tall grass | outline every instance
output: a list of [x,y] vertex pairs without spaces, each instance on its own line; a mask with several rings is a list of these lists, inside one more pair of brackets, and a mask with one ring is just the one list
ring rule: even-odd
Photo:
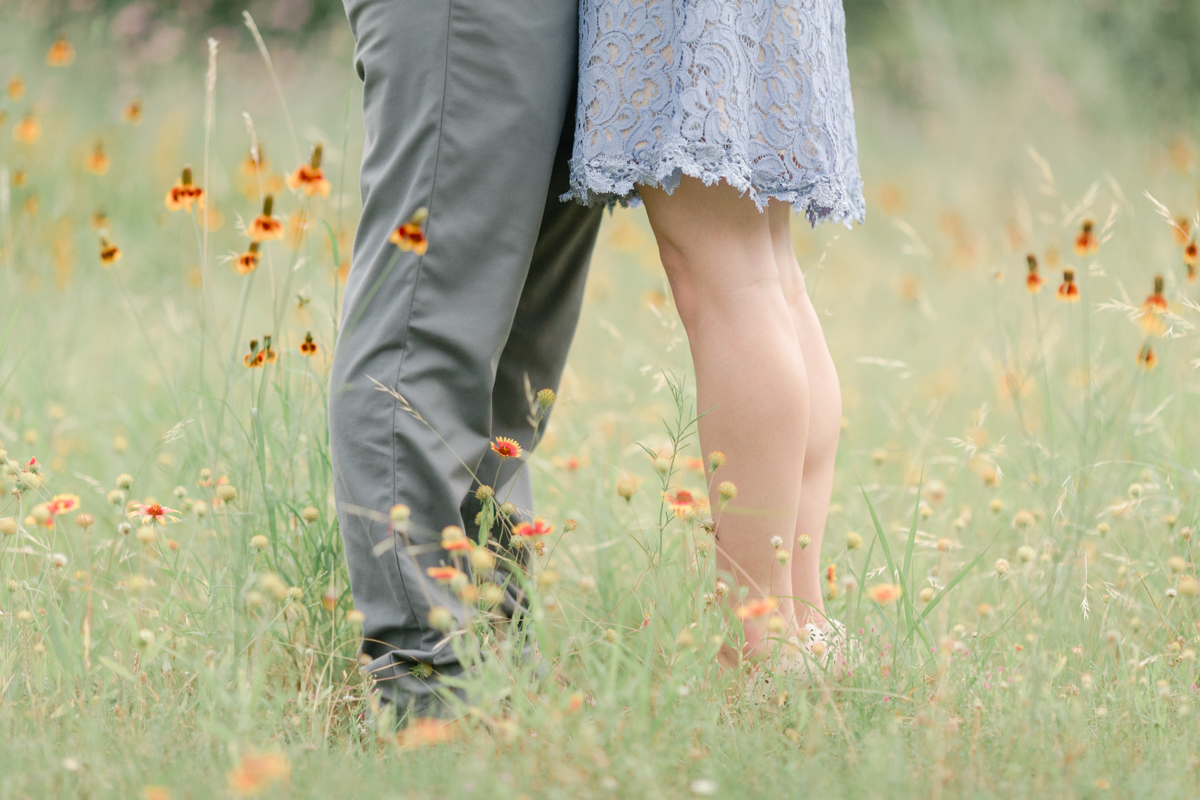
[[[357,204],[354,182],[361,133],[345,32],[315,38],[304,54],[271,48],[273,75],[249,30],[219,42],[210,92],[203,65],[151,68],[107,47],[98,28],[68,27],[76,59],[52,68],[30,21],[4,29],[0,79],[20,73],[25,90],[4,95],[0,131],[0,444],[7,453],[0,513],[16,531],[0,540],[0,797],[273,795],[457,797],[820,796],[1193,796],[1197,779],[1195,704],[1198,601],[1191,538],[1196,522],[1194,290],[1168,217],[1194,218],[1197,196],[1194,144],[1174,133],[1160,140],[1126,119],[1095,126],[1054,106],[1058,93],[1022,99],[1022,80],[972,98],[968,80],[935,75],[936,60],[913,62],[932,91],[913,107],[865,64],[855,88],[872,219],[858,231],[796,231],[797,248],[844,383],[845,422],[822,568],[833,567],[827,609],[855,635],[864,659],[847,675],[788,683],[766,700],[746,691],[748,674],[718,669],[715,653],[742,630],[714,591],[713,542],[700,512],[672,514],[662,493],[715,481],[696,445],[686,345],[643,216],[622,211],[605,220],[578,340],[544,440],[527,462],[539,491],[537,511],[557,529],[530,552],[529,613],[520,632],[481,616],[452,638],[469,670],[461,725],[391,731],[373,723],[332,499],[325,403],[341,286]],[[247,276],[232,269],[268,193],[286,230]],[[281,183],[320,141],[330,197],[298,197]],[[189,162],[207,194],[207,211],[168,213],[162,198]],[[145,526],[129,503],[177,508],[179,521]],[[49,520],[36,508],[59,495],[78,495],[78,506]],[[247,369],[243,358],[270,335],[275,361]],[[1164,275],[1167,312],[1144,311],[1156,274]],[[1081,302],[1055,300],[1064,269],[1074,269]],[[83,169],[98,139],[112,164],[102,176]],[[93,220],[124,256],[105,268]],[[41,123],[36,141],[16,142],[12,131],[29,115]],[[1026,254],[1036,255],[1044,289],[1028,292]],[[1076,253],[1075,240],[1090,217],[1098,241]],[[946,18],[930,15],[915,32],[935,38]],[[145,110],[139,125],[121,119],[135,97]],[[252,146],[269,161],[265,169],[243,167]],[[529,640],[539,643],[541,665],[519,657]],[[310,332],[318,352],[299,351]]]

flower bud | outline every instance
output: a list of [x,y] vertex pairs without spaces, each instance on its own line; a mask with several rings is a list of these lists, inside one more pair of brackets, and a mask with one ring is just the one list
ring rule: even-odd
[[309,505],[301,511],[301,517],[304,522],[310,524],[316,522],[320,517],[320,513],[318,509]]
[[12,517],[6,517],[4,518],[0,518],[0,534],[7,537],[17,535],[19,527],[16,519]]
[[222,484],[217,487],[216,492],[217,497],[224,503],[234,503],[238,497],[238,490],[233,486],[229,484]]
[[117,477],[116,482],[117,489],[127,490],[132,486],[133,478],[130,474],[122,474]]
[[252,537],[249,543],[255,549],[261,551],[269,546],[269,540],[265,535],[259,534]]

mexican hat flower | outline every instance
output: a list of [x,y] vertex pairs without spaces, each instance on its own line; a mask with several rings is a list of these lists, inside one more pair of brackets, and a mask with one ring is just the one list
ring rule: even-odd
[[97,141],[93,149],[85,159],[84,164],[85,170],[95,175],[100,176],[104,175],[108,172],[110,165],[110,160],[105,151],[102,141]]
[[1039,274],[1038,267],[1038,262],[1035,255],[1029,254],[1027,258],[1028,272],[1026,280],[1026,288],[1031,295],[1040,292],[1044,282]]
[[413,252],[418,256],[426,254],[428,247],[428,241],[424,232],[423,226],[428,216],[427,208],[418,208],[409,221],[398,226],[389,237],[389,241],[394,244],[403,252]]
[[1163,294],[1164,284],[1164,279],[1162,275],[1156,275],[1154,282],[1154,292],[1147,297],[1142,306],[1140,321],[1147,333],[1162,336],[1165,330],[1165,323],[1162,316],[1169,311],[1169,306]]
[[184,167],[180,178],[168,192],[165,198],[165,206],[170,212],[184,211],[190,213],[194,204],[200,209],[204,209],[204,190],[193,183],[193,174],[190,167]]
[[69,66],[75,60],[75,52],[73,46],[65,36],[61,36],[56,40],[47,53],[46,62],[49,66],[60,67]]
[[282,222],[273,216],[273,195],[266,195],[263,202],[262,213],[253,219],[246,233],[255,243],[269,240],[282,240],[284,236],[284,228]]
[[241,275],[248,275],[257,269],[260,262],[260,242],[252,242],[249,247],[248,250],[238,255],[234,262],[234,269]]
[[318,352],[318,346],[313,340],[311,332],[305,334],[305,340],[300,344],[299,349],[302,355],[310,357],[314,355]]
[[331,183],[324,177],[321,164],[323,149],[319,142],[313,148],[310,162],[297,167],[289,176],[287,180],[288,185],[294,192],[301,193],[308,197],[319,195],[323,197],[328,197],[331,189]]
[[1064,270],[1062,283],[1059,287],[1056,295],[1058,300],[1065,302],[1079,302],[1080,298],[1078,288],[1075,283],[1075,274],[1073,269],[1068,268]]
[[122,258],[122,251],[104,235],[100,235],[100,258],[103,266],[107,268]]
[[1094,230],[1094,221],[1090,219],[1086,219],[1082,221],[1080,231],[1075,240],[1074,248],[1077,255],[1081,257],[1087,256],[1095,253],[1098,249],[1098,240]]

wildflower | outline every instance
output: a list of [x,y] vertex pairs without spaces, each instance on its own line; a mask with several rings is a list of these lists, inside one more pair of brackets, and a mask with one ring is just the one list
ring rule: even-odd
[[502,458],[518,458],[522,455],[523,451],[520,444],[511,438],[503,437],[499,437],[491,443],[491,449]]
[[901,586],[889,583],[873,585],[867,589],[868,596],[875,602],[881,605],[887,605],[897,600],[901,594]]
[[143,106],[141,100],[135,98],[128,103],[122,111],[122,120],[131,125],[137,125],[142,121],[143,115]]
[[947,487],[941,480],[933,479],[925,485],[922,492],[926,499],[936,505],[940,504],[945,498],[947,493]]
[[458,576],[464,574],[459,570],[452,566],[438,566],[426,568],[426,573],[429,577],[439,582],[446,583],[452,581]]
[[663,497],[669,508],[671,508],[676,518],[681,518],[687,515],[691,510],[695,508],[698,504],[691,492],[685,489],[679,489],[673,494],[667,492],[663,492]]
[[397,734],[396,741],[400,748],[432,746],[452,741],[459,735],[461,728],[458,724],[439,719],[429,717],[416,719],[413,723]]
[[556,401],[556,394],[553,389],[545,388],[538,391],[536,395],[537,402],[540,408],[545,409],[549,409]]
[[1035,523],[1035,518],[1033,514],[1026,510],[1021,510],[1013,517],[1012,528],[1023,530],[1032,527]]
[[985,602],[978,605],[976,610],[979,617],[985,617],[991,614],[993,610],[991,604]]
[[1036,556],[1036,552],[1034,548],[1028,545],[1024,545],[1018,548],[1018,559],[1023,563],[1028,563],[1033,561]]
[[1194,577],[1189,575],[1181,577],[1178,583],[1178,590],[1179,594],[1189,597],[1195,597],[1200,596],[1200,582]]
[[247,251],[240,254],[234,262],[234,269],[241,275],[247,275],[253,272],[258,266],[260,262],[260,242],[252,242]]
[[1068,268],[1063,270],[1063,282],[1059,287],[1056,295],[1058,300],[1066,302],[1078,302],[1080,298],[1078,288],[1075,283],[1075,274],[1073,269]]
[[924,603],[930,602],[934,594],[934,589],[928,586],[923,588],[919,594],[919,599]]
[[1010,565],[1006,559],[998,559],[995,563],[995,569],[998,575],[1003,576],[1009,571]]
[[0,535],[7,537],[14,536],[18,533],[18,524],[16,519],[12,517],[6,517],[4,518],[0,518]]
[[1148,371],[1155,367],[1158,359],[1153,349],[1149,344],[1146,344],[1140,349],[1137,360],[1138,364]]
[[806,534],[801,534],[797,536],[796,543],[802,550],[806,549],[813,542],[810,536]]
[[233,486],[226,483],[218,486],[216,490],[217,499],[224,503],[232,503],[238,498],[238,490]]
[[849,550],[856,550],[860,549],[863,541],[862,536],[856,532],[851,531],[846,534],[847,548]]
[[253,755],[249,754],[242,757],[238,765],[227,774],[227,781],[230,789],[236,794],[242,796],[249,796],[260,794],[275,783],[289,778],[291,770],[288,760],[282,754],[271,754]]
[[989,509],[994,513],[998,514],[1004,510],[1004,504],[1002,500],[998,498],[993,498],[989,503]]
[[97,141],[93,149],[86,158],[84,162],[84,169],[89,172],[98,176],[102,176],[108,172],[110,165],[110,160],[105,152],[102,141]]
[[301,511],[301,519],[306,523],[312,524],[320,519],[320,512],[316,507],[308,506]]
[[268,572],[259,577],[259,587],[277,600],[283,601],[288,595],[288,586],[279,576],[274,573]]
[[147,546],[153,543],[157,538],[157,533],[154,528],[147,526],[143,526],[138,529],[136,536],[139,542]]
[[179,521],[178,517],[173,515],[181,513],[171,508],[167,508],[156,502],[141,504],[135,504],[135,509],[128,515],[132,519],[140,517],[141,525],[162,525]]
[[401,504],[397,504],[392,507],[389,512],[389,517],[393,524],[398,526],[407,524],[411,516],[411,510],[407,505]]
[[790,555],[788,551],[783,549],[778,549],[775,554],[776,560],[781,564],[786,564],[790,559]]
[[1167,559],[1167,565],[1171,572],[1176,573],[1181,573],[1186,569],[1187,563],[1181,556],[1173,555]]
[[250,538],[249,545],[257,550],[263,550],[269,546],[269,540],[264,534],[258,534]]
[[310,357],[316,354],[319,348],[313,340],[311,332],[306,333],[304,342],[299,346],[300,354]]
[[717,579],[714,584],[714,594],[719,598],[724,598],[729,594],[730,588],[726,582],[721,579]]
[[317,194],[328,198],[332,185],[325,178],[321,169],[321,164],[323,149],[321,144],[317,143],[313,148],[309,163],[297,167],[287,179],[288,186],[295,192],[302,193],[309,198]]
[[462,529],[456,526],[448,526],[442,530],[441,539],[441,544],[444,549],[451,551],[469,550],[471,544],[469,539],[467,539]]
[[436,606],[431,609],[428,616],[428,623],[436,630],[446,632],[450,631],[454,626],[455,621],[452,612],[447,608],[440,606]]
[[739,620],[743,620],[765,616],[771,614],[779,606],[780,602],[778,598],[774,597],[762,597],[764,598],[751,599],[736,608],[735,613]]
[[632,497],[636,492],[638,488],[639,482],[636,478],[627,475],[619,480],[616,487],[617,495],[629,502],[631,502]]
[[1027,255],[1028,272],[1026,280],[1026,288],[1030,294],[1036,294],[1040,291],[1044,283],[1038,272],[1038,263],[1035,254]]
[[273,216],[273,196],[268,194],[263,199],[262,213],[256,217],[252,221],[246,234],[254,241],[258,242],[270,240],[282,240],[284,236],[284,230],[282,222]]
[[836,565],[831,563],[827,568],[826,575],[827,583],[832,584],[836,583]]
[[726,455],[721,451],[712,451],[709,455],[709,459],[710,471],[715,471],[726,464]]
[[24,118],[14,126],[12,134],[14,141],[25,144],[33,144],[40,138],[41,132],[41,126],[36,117],[29,115]]
[[403,252],[411,251],[420,256],[426,254],[428,247],[428,241],[422,227],[428,216],[427,208],[421,207],[415,212],[409,221],[398,226],[389,237],[389,241],[394,244]]
[[1080,232],[1076,238],[1074,246],[1076,255],[1083,257],[1093,254],[1098,250],[1098,240],[1094,230],[1094,221],[1090,219],[1083,219]]
[[104,267],[107,268],[111,266],[122,258],[122,251],[104,235],[100,235],[100,259]]
[[14,75],[9,81],[7,85],[7,92],[10,99],[16,101],[21,99],[24,95],[26,86],[20,75]]
[[532,523],[527,522],[523,522],[517,525],[513,530],[514,535],[527,538],[548,535],[554,531],[555,526],[546,523],[544,519],[536,517]]
[[577,528],[577,523],[574,519],[568,518],[564,523],[564,527],[565,531],[570,532],[574,532]]
[[51,47],[46,56],[46,62],[49,66],[58,67],[63,67],[68,66],[74,61],[75,55],[75,51],[69,40],[64,36],[60,36]]
[[731,481],[723,481],[717,487],[719,499],[722,505],[727,503],[736,498],[738,490],[736,485]]
[[193,183],[193,175],[190,167],[184,167],[180,178],[168,192],[164,201],[167,209],[172,212],[183,211],[191,214],[193,203],[199,209],[204,209],[204,190]]
[[52,517],[71,512],[78,508],[80,503],[80,499],[77,495],[64,494],[60,495],[56,495],[46,504],[46,507]]

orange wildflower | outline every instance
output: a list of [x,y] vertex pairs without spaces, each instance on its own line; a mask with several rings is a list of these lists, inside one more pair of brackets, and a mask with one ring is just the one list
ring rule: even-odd
[[95,211],[91,217],[91,225],[93,229],[100,230],[107,228],[109,220],[105,210],[101,208]]
[[262,366],[264,360],[262,351],[259,350],[259,345],[258,340],[251,340],[249,346],[249,353],[244,356],[243,363],[247,368],[257,368]]
[[1190,267],[1196,267],[1200,253],[1200,247],[1195,240],[1187,242],[1183,250],[1183,259],[1186,265]]
[[1074,282],[1075,274],[1073,269],[1068,268],[1063,271],[1063,282],[1059,287],[1057,291],[1057,299],[1066,302],[1078,302],[1080,298],[1078,288]]
[[832,584],[836,583],[836,565],[831,563],[827,568],[826,576],[828,584]]
[[259,354],[264,363],[269,364],[274,364],[277,360],[277,353],[271,348],[271,341],[272,337],[266,334],[263,338],[263,347]]
[[514,535],[526,538],[542,536],[550,534],[555,530],[555,526],[547,523],[543,518],[535,518],[533,522],[522,522],[515,526],[513,530]]
[[1090,219],[1086,219],[1082,222],[1080,232],[1076,238],[1074,246],[1076,254],[1081,257],[1093,254],[1098,250],[1098,240],[1094,231],[1094,222]]
[[426,569],[426,574],[435,580],[441,582],[449,582],[453,580],[464,573],[452,566],[439,566],[435,567],[430,567]]
[[411,251],[419,256],[426,254],[428,247],[428,241],[423,230],[423,225],[429,215],[426,208],[422,207],[415,212],[408,222],[402,224],[395,229],[389,237],[389,241],[394,244],[403,252]]
[[765,616],[773,612],[780,605],[780,600],[775,597],[763,597],[765,598],[751,599],[736,608],[735,613],[739,620],[743,620]]
[[867,593],[872,600],[881,605],[887,605],[897,600],[901,595],[901,587],[898,585],[887,583],[885,584],[877,584],[868,588]]
[[253,220],[246,234],[254,241],[279,240],[284,239],[284,227],[280,220],[272,216],[273,206],[273,195],[265,195],[263,202],[262,213]]
[[1036,294],[1040,291],[1044,283],[1038,272],[1038,264],[1036,256],[1032,254],[1027,255],[1028,273],[1026,280],[1026,288],[1030,294]]
[[1154,292],[1144,301],[1140,319],[1142,326],[1148,333],[1161,336],[1166,326],[1161,316],[1169,310],[1169,306],[1163,295],[1164,280],[1162,275],[1156,275],[1154,285]]
[[143,788],[142,792],[143,800],[171,800],[171,796],[169,791],[166,787],[155,785],[148,785]]
[[287,179],[288,186],[295,192],[302,193],[306,196],[311,197],[318,194],[328,198],[332,185],[325,178],[321,169],[323,146],[319,143],[313,147],[310,163],[297,167]]
[[263,145],[259,144],[251,149],[241,163],[240,168],[242,175],[247,178],[255,179],[261,174],[265,173],[268,168],[268,162],[263,151]]
[[668,506],[672,509],[675,517],[680,518],[684,516],[691,510],[698,507],[699,504],[694,497],[691,492],[685,489],[678,489],[673,495],[668,492],[663,492],[663,497]]
[[410,725],[398,734],[396,739],[398,746],[402,748],[431,746],[449,742],[455,739],[461,729],[458,723],[432,718],[421,718],[416,720]]
[[1158,360],[1157,356],[1150,345],[1146,344],[1141,349],[1138,355],[1137,362],[1143,368],[1148,371],[1152,369],[1156,366]]
[[110,162],[109,158],[105,152],[102,141],[97,140],[95,146],[92,151],[85,160],[84,165],[85,170],[91,173],[99,176],[107,173],[110,166]]
[[1187,244],[1191,233],[1191,220],[1186,217],[1177,217],[1172,226],[1172,233],[1177,244],[1182,245]]
[[46,63],[51,66],[58,67],[64,67],[69,65],[74,61],[75,53],[73,46],[65,36],[60,36],[51,47],[47,54]]
[[311,332],[307,333],[306,334],[304,342],[299,347],[301,354],[311,357],[317,353],[318,347],[313,340]]
[[28,115],[14,126],[12,134],[14,141],[25,144],[33,144],[40,138],[41,132],[41,125],[35,116]]
[[237,766],[227,774],[228,785],[235,794],[242,796],[252,796],[262,792],[278,781],[287,780],[290,776],[290,764],[283,754],[264,754],[262,755],[244,755]]
[[258,267],[260,260],[260,244],[257,242],[252,242],[247,251],[239,255],[234,263],[236,271],[242,275],[248,275],[254,271]]
[[106,235],[100,234],[100,258],[103,266],[107,268],[122,258],[122,251],[105,236]]
[[1154,282],[1154,291],[1146,300],[1143,305],[1143,310],[1147,310],[1153,309],[1160,312],[1164,312],[1168,310],[1169,306],[1162,293],[1164,288],[1164,279],[1162,275],[1156,275]]
[[55,516],[72,512],[78,508],[80,504],[80,499],[77,495],[67,494],[55,495],[45,506],[52,516]]
[[471,548],[471,541],[466,537],[461,529],[455,526],[449,526],[442,531],[441,547],[449,551],[465,551]]
[[7,91],[9,98],[15,101],[19,100],[24,96],[26,87],[22,78],[18,75],[14,75],[9,81],[7,85]]
[[519,458],[522,454],[522,449],[519,443],[512,439],[505,437],[499,437],[491,443],[491,449],[502,458]]
[[127,123],[133,125],[139,124],[143,117],[143,107],[140,99],[134,99],[127,104],[122,112],[122,119]]
[[169,211],[174,212],[182,210],[191,214],[193,203],[200,209],[204,209],[204,190],[193,183],[193,175],[190,167],[184,167],[180,178],[168,192],[165,198],[165,206]]

